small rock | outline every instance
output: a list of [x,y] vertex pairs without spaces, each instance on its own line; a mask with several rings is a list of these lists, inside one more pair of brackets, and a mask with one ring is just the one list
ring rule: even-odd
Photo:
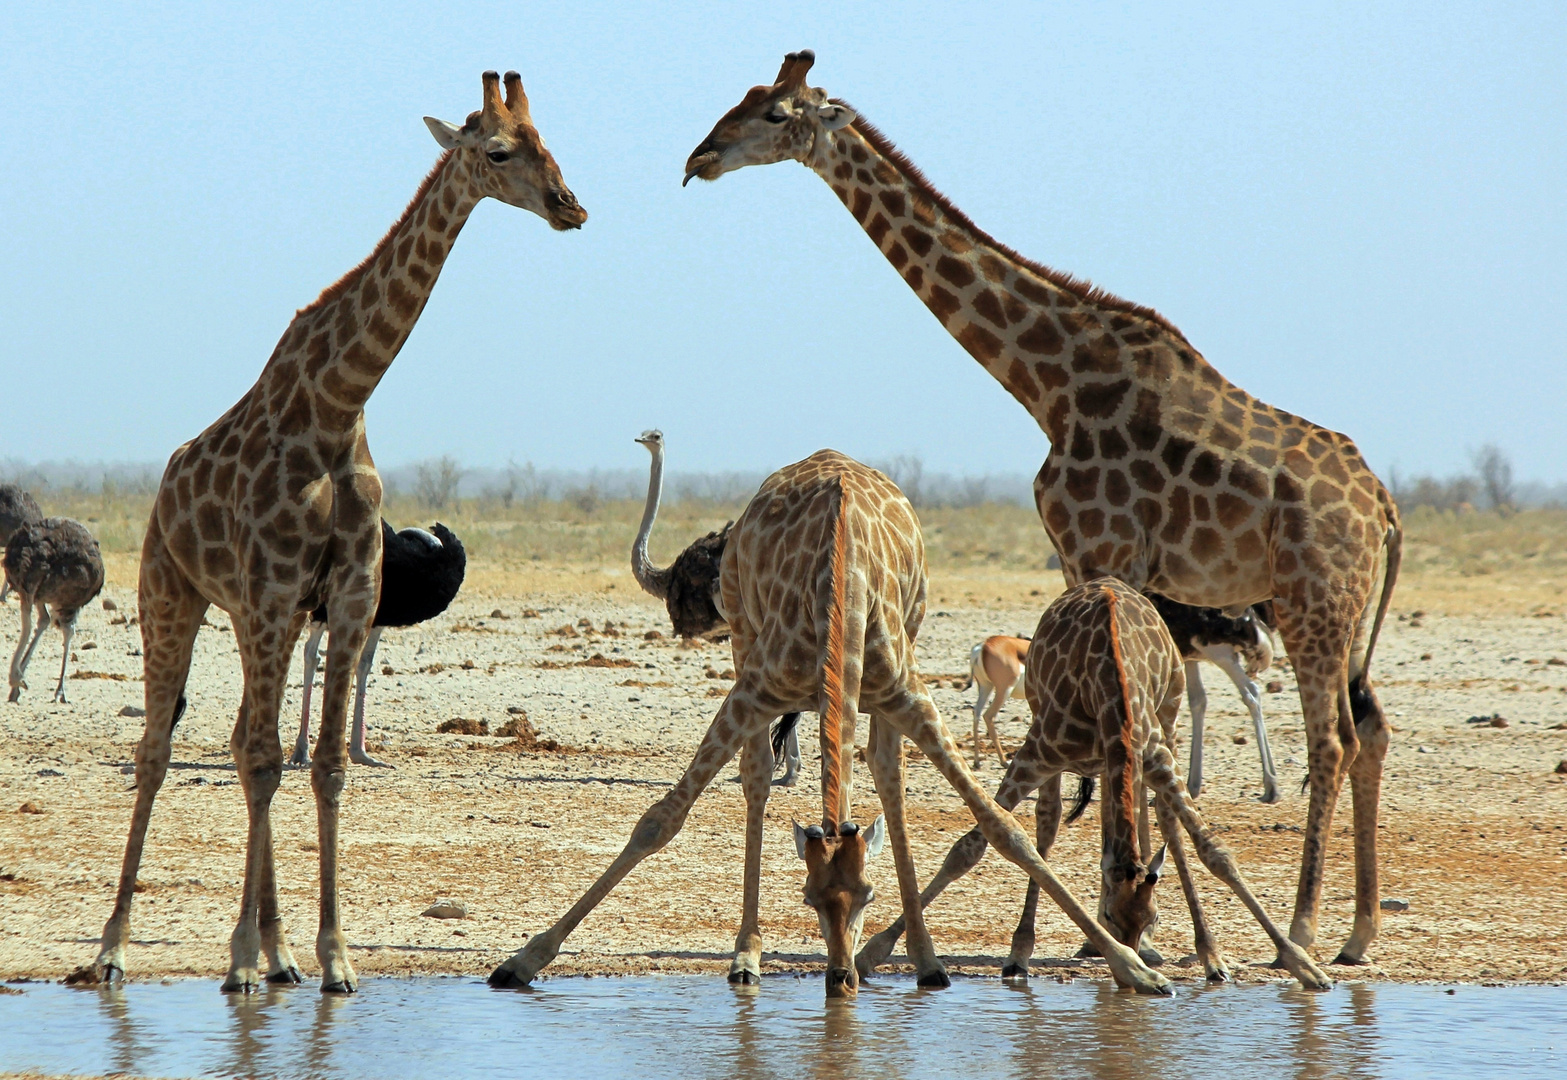
[[1567,759],[1564,759],[1559,762],[1555,769],[1555,773],[1561,775],[1567,775]]
[[1236,745],[1246,745],[1248,742],[1248,738],[1243,734],[1237,734],[1232,737],[1232,742]]
[[422,916],[437,919],[465,919],[469,917],[466,906],[461,903],[447,899],[439,899],[421,913]]
[[438,733],[449,734],[458,734],[476,736],[487,736],[489,732],[488,722],[481,719],[455,717],[442,723],[436,729]]
[[522,618],[527,619],[542,618],[541,613],[535,609],[529,608],[523,610],[520,616]]
[[144,708],[132,705],[126,705],[120,710],[118,716],[130,718],[143,718],[146,714]]
[[1484,725],[1497,728],[1504,728],[1509,726],[1508,721],[1498,713],[1487,715],[1477,715],[1467,718],[1466,723],[1476,725]]
[[390,665],[383,665],[381,669],[381,674],[388,677],[396,675],[395,669]]
[[1385,912],[1407,912],[1410,907],[1408,900],[1389,898],[1385,898],[1380,901],[1380,909]]
[[504,613],[502,609],[496,608],[490,614],[490,618],[501,619],[508,619],[509,617]]
[[474,661],[470,659],[465,659],[461,664],[462,670],[471,670],[475,669],[476,665]]
[[1428,652],[1421,654],[1420,659],[1423,661],[1428,661],[1433,659],[1433,654]]
[[514,705],[506,707],[507,713],[514,716],[519,716],[526,718],[528,714],[526,709],[520,706]]
[[89,965],[80,967],[67,974],[64,980],[65,985],[72,986],[96,986],[100,984],[100,979],[95,967]]
[[135,764],[125,764],[120,767],[120,771],[122,775],[134,775],[136,768]]
[[40,815],[45,812],[40,805],[33,801],[26,801],[19,807],[18,812],[24,814]]
[[1270,680],[1265,687],[1266,691],[1271,694],[1278,694],[1284,692],[1284,685],[1282,681],[1278,680]]
[[1498,714],[1491,717],[1488,725],[1493,728],[1505,728],[1509,726],[1509,721],[1504,717]]
[[119,606],[111,599],[105,597],[102,602],[102,608],[106,611],[117,611]]
[[55,778],[65,776],[62,772],[52,769],[46,768],[37,771],[35,775],[44,778]]
[[1419,628],[1423,627],[1423,621],[1418,618],[1411,618],[1408,624],[1410,628]]
[[1567,666],[1567,660],[1557,657],[1552,657],[1546,660],[1546,666]]
[[87,641],[80,644],[80,649],[84,651],[96,649],[98,647],[96,642],[92,641]]

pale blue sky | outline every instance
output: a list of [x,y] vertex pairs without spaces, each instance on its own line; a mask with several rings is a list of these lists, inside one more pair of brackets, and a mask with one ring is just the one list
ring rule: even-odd
[[785,50],[815,48],[813,83],[855,104],[983,227],[1026,254],[1162,310],[1230,378],[1262,398],[1354,436],[1379,470],[1456,472],[1470,448],[1494,440],[1513,456],[1520,479],[1567,480],[1567,258],[1567,4],[1203,5],[731,3],[641,9],[625,3],[175,5],[10,2],[0,7],[0,65],[9,117],[0,134],[0,201],[7,257],[0,264],[0,458],[162,461],[249,387],[294,311],[363,257],[401,210],[438,153],[420,116],[460,120],[478,104],[481,69],[520,70],[539,126],[591,218],[582,232],[557,235],[528,213],[486,202],[464,231],[420,324],[368,408],[373,452],[384,466],[449,452],[472,466],[527,460],[555,468],[644,466],[632,436],[648,425],[666,429],[673,468],[768,470],[827,444],[868,459],[918,452],[930,469],[959,474],[1033,473],[1047,448],[1034,422],[940,329],[820,180],[792,163],[679,187],[685,156],[751,84],[770,81]]

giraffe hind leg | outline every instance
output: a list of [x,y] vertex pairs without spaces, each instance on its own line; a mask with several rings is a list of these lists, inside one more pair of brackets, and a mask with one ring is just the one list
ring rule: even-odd
[[765,727],[744,744],[741,755],[740,773],[747,808],[741,925],[736,940],[735,953],[727,980],[732,984],[753,985],[760,983],[760,965],[763,942],[759,927],[759,899],[762,849],[766,809],[774,766],[771,740]]

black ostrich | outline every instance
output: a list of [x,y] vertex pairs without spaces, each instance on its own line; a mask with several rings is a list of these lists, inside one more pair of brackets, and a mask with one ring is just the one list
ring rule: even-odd
[[[385,627],[406,627],[419,624],[444,612],[457,594],[465,577],[466,555],[460,540],[445,526],[437,522],[430,532],[415,527],[396,532],[383,518],[382,586],[378,608],[360,658],[357,674],[350,757],[357,764],[389,768],[393,766],[370,757],[365,748],[365,699],[368,679],[381,633]],[[318,661],[319,640],[326,629],[327,610],[324,602],[312,614],[311,631],[305,646],[302,718],[291,762],[302,766],[309,763],[309,727],[311,694]]]
[[[12,535],[19,529],[43,520],[43,515],[39,506],[32,496],[17,483],[0,483],[0,548],[4,548]],[[0,583],[0,601],[3,601],[10,588],[9,581]]]
[[[65,683],[71,643],[78,611],[100,593],[105,581],[104,568],[98,543],[81,523],[65,518],[47,518],[24,525],[9,535],[3,562],[5,581],[18,592],[21,610],[21,634],[9,669],[10,703],[19,701],[26,669],[44,632],[53,624],[62,631],[63,651],[60,678],[52,700],[65,703]],[[40,622],[33,633],[32,620],[35,607]]]

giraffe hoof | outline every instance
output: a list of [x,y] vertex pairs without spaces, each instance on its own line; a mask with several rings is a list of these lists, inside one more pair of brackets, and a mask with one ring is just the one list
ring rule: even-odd
[[296,985],[302,983],[302,976],[298,968],[291,965],[285,969],[269,973],[265,979],[269,984],[280,985]]
[[1002,967],[1001,976],[1003,980],[1027,980],[1029,977],[1029,972],[1026,966],[1010,963]]
[[487,980],[487,986],[496,989],[525,989],[529,987],[530,981],[503,965],[493,970]]
[[254,971],[231,973],[221,985],[220,991],[224,993],[247,994],[252,994],[260,989],[261,984]]
[[952,982],[945,969],[939,968],[933,971],[920,975],[917,979],[917,985],[923,988],[949,988]]
[[728,974],[728,982],[733,985],[758,985],[760,981],[759,975],[755,972],[741,969]]
[[321,994],[336,994],[349,995],[357,992],[357,985],[349,979],[331,983],[324,983],[321,988]]
[[1332,965],[1341,966],[1361,966],[1368,965],[1369,961],[1364,957],[1354,957],[1346,952],[1341,951],[1331,962]]

